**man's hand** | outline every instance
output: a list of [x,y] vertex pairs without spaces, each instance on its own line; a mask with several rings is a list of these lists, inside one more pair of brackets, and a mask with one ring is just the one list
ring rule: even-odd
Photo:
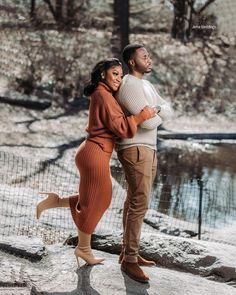
[[156,116],[157,112],[156,108],[151,107],[147,106],[146,105],[138,115],[134,115],[134,118],[137,124],[138,125],[144,121],[154,117]]
[[161,106],[159,105],[155,105],[151,107],[154,108],[155,108],[157,112],[157,114],[160,113],[161,109]]

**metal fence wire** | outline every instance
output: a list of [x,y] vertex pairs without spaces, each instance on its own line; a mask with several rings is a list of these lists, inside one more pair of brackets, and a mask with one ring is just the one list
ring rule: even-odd
[[[0,150],[0,235],[4,236],[17,235],[38,236],[42,238],[44,242],[49,244],[65,240],[69,235],[77,231],[72,220],[69,208],[58,208],[45,211],[38,222],[35,211],[37,202],[44,198],[39,192],[55,191],[61,196],[66,196],[76,192],[79,184],[79,176],[73,163],[65,162],[57,162],[50,160],[38,161],[6,152]],[[225,183],[219,188],[217,184],[196,180],[186,180],[158,174],[152,189],[149,209],[145,217],[142,232],[158,232],[183,237],[217,241],[236,245],[235,240],[232,240],[233,226],[236,222],[236,203],[234,199],[233,184]],[[113,179],[113,192],[112,203],[97,226],[96,231],[122,232],[122,219],[123,205],[126,195],[126,181],[120,164],[111,167]]]

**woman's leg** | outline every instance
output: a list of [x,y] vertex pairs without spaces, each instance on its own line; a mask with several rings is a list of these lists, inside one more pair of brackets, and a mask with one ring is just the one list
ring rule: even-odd
[[70,198],[70,206],[73,219],[78,229],[78,245],[75,250],[75,254],[77,258],[79,257],[86,261],[88,264],[93,265],[101,262],[105,259],[99,258],[95,258],[92,252],[91,245],[91,235],[108,207],[110,203],[112,194],[112,186],[109,163],[111,155],[111,153],[104,152],[102,148],[96,143],[87,140],[82,144],[81,144],[76,154],[75,162],[80,174],[79,193],[79,204],[75,198]]
[[69,200],[72,196],[73,197],[79,196],[79,193],[78,193],[68,196],[61,198],[60,198],[58,194],[53,192],[48,192],[50,193],[40,193],[42,194],[46,194],[47,196],[47,198],[40,202],[38,204],[36,208],[36,215],[37,219],[39,219],[41,215],[41,213],[45,210],[55,208],[69,208],[70,206]]
[[88,141],[83,142],[76,153],[75,162],[80,174],[79,191],[79,205],[77,202],[76,198],[70,198],[70,206],[73,219],[78,229],[85,233],[93,233],[98,223],[109,206],[111,201],[112,193],[112,185],[110,173],[110,168],[109,164],[111,153],[104,152],[98,144]]
[[102,258],[95,258],[92,252],[91,245],[91,234],[88,234],[78,230],[78,244],[75,250],[75,255],[77,259],[78,265],[79,265],[78,257],[82,258],[86,263],[90,265],[94,265],[100,263],[105,260]]

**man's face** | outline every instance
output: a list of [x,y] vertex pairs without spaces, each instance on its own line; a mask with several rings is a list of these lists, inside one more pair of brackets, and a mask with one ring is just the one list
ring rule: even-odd
[[152,68],[152,60],[148,52],[145,48],[140,48],[136,50],[132,57],[131,62],[133,62],[133,64],[132,66],[134,70],[143,74],[151,72]]

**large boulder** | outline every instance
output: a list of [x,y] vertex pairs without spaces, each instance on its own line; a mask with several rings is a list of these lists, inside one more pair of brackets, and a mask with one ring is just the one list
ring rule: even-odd
[[[220,281],[236,281],[236,263],[235,259],[236,253],[236,247],[229,245],[214,242],[202,241],[178,237],[173,237],[162,234],[149,234],[147,233],[142,235],[140,247],[140,254],[146,258],[156,261],[157,264],[168,268],[176,269],[204,276],[209,276]],[[120,247],[122,236],[114,234],[94,235],[93,238],[93,247],[99,250],[117,254],[120,252]]]
[[1,279],[0,294],[12,294],[16,295],[20,294],[43,295],[60,295],[83,295],[87,294],[94,295],[102,294],[137,295],[158,295],[180,294],[187,295],[220,295],[224,294],[231,295],[235,295],[235,288],[224,283],[215,282],[199,276],[181,271],[167,269],[162,267],[143,268],[146,273],[150,276],[150,284],[145,284],[139,283],[131,279],[121,271],[118,262],[118,256],[94,250],[94,255],[106,258],[104,263],[93,267],[84,265],[77,269],[76,261],[71,247],[65,247],[58,244],[47,247],[48,256],[39,262],[35,263],[7,254],[0,252],[0,265]]
[[0,243],[0,250],[11,254],[15,256],[23,257],[33,261],[40,260],[44,257],[47,253],[45,246],[40,238],[35,237],[29,238],[25,236],[10,236],[6,237],[2,237]]

